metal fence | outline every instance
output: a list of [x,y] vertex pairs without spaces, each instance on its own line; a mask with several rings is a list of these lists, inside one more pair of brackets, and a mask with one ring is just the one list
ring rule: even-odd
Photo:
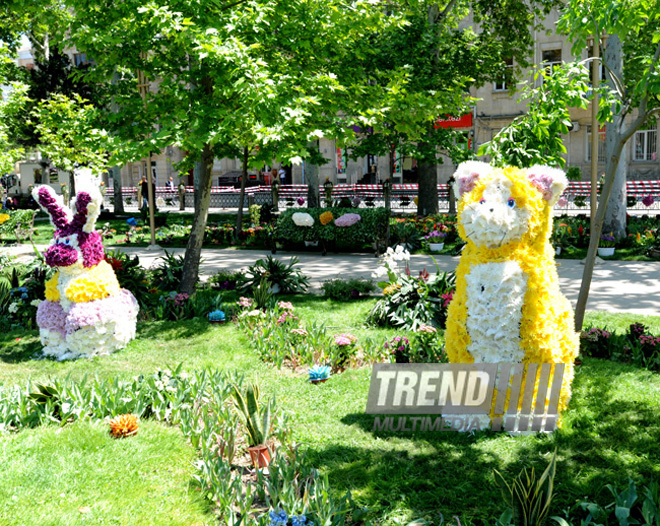
[[[332,189],[333,203],[345,198],[361,207],[376,207],[385,205],[382,185],[337,184]],[[646,211],[660,210],[660,181],[627,181],[628,210]],[[591,187],[590,182],[570,182],[555,208],[558,212],[588,210]],[[416,199],[418,191],[417,184],[394,184],[391,193],[391,208],[398,211],[413,211],[417,209]],[[280,186],[278,204],[281,209],[291,207],[302,208],[306,207],[308,185],[299,184]],[[210,207],[218,209],[238,209],[240,190],[230,187],[212,187]],[[245,211],[252,204],[272,204],[272,191],[270,186],[255,186],[246,188]],[[158,209],[180,209],[179,192],[165,187],[156,187],[156,201]],[[139,208],[137,187],[122,187],[122,197],[126,208]],[[438,184],[439,209],[445,213],[449,208],[449,194],[447,184]],[[187,187],[184,196],[184,208],[189,209],[194,207],[194,187]],[[113,193],[110,187],[105,196],[106,207],[112,205]],[[322,201],[325,195],[323,187],[320,187],[320,196]]]

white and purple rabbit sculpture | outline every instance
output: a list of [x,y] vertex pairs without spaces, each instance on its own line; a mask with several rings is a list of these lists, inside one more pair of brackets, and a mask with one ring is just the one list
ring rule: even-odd
[[55,228],[54,236],[50,246],[45,253],[46,264],[57,269],[56,273],[46,284],[45,299],[38,307],[37,318],[44,354],[63,360],[84,356],[91,357],[110,353],[125,346],[135,335],[138,304],[131,292],[120,287],[113,269],[104,259],[104,250],[101,236],[95,229],[95,223],[100,213],[101,195],[96,191],[79,191],[72,204],[73,212],[49,186],[39,186],[34,189],[32,195],[44,211],[48,213]]

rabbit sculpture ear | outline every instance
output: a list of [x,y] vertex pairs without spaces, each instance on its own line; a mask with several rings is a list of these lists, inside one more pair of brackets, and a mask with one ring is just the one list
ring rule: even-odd
[[528,178],[532,184],[541,194],[544,200],[548,202],[549,206],[554,206],[569,183],[564,172],[559,169],[541,165],[535,165],[526,170]]
[[72,213],[69,207],[64,204],[62,196],[56,194],[52,187],[45,185],[35,187],[32,191],[32,195],[34,199],[40,206],[50,217],[51,222],[57,229],[61,229],[65,227],[72,221],[73,217]]
[[100,206],[102,201],[102,197],[99,191],[91,189],[78,192],[73,204],[76,210],[74,221],[79,222],[82,226],[82,231],[88,233],[94,231],[96,221],[100,214]]

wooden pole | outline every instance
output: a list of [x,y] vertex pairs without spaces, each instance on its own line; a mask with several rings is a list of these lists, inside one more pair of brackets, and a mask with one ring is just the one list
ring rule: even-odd
[[592,62],[592,84],[593,96],[591,108],[591,128],[592,132],[591,139],[591,174],[590,209],[591,233],[595,232],[596,213],[598,205],[597,189],[598,179],[598,150],[600,134],[599,129],[599,125],[597,117],[598,113],[598,98],[596,91],[599,85],[599,75],[600,67],[599,52],[600,48],[599,43],[599,39],[596,35],[593,40],[593,48],[592,55],[594,59]]

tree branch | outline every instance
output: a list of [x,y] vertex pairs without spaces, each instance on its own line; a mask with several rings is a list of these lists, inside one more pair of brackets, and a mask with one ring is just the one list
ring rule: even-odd
[[450,12],[455,6],[457,2],[457,0],[450,0],[450,2],[445,7],[442,11],[437,14],[433,21],[435,25],[436,24],[441,20],[447,17]]
[[238,0],[234,2],[224,5],[220,7],[220,11],[225,11],[244,3],[248,1],[249,0]]

